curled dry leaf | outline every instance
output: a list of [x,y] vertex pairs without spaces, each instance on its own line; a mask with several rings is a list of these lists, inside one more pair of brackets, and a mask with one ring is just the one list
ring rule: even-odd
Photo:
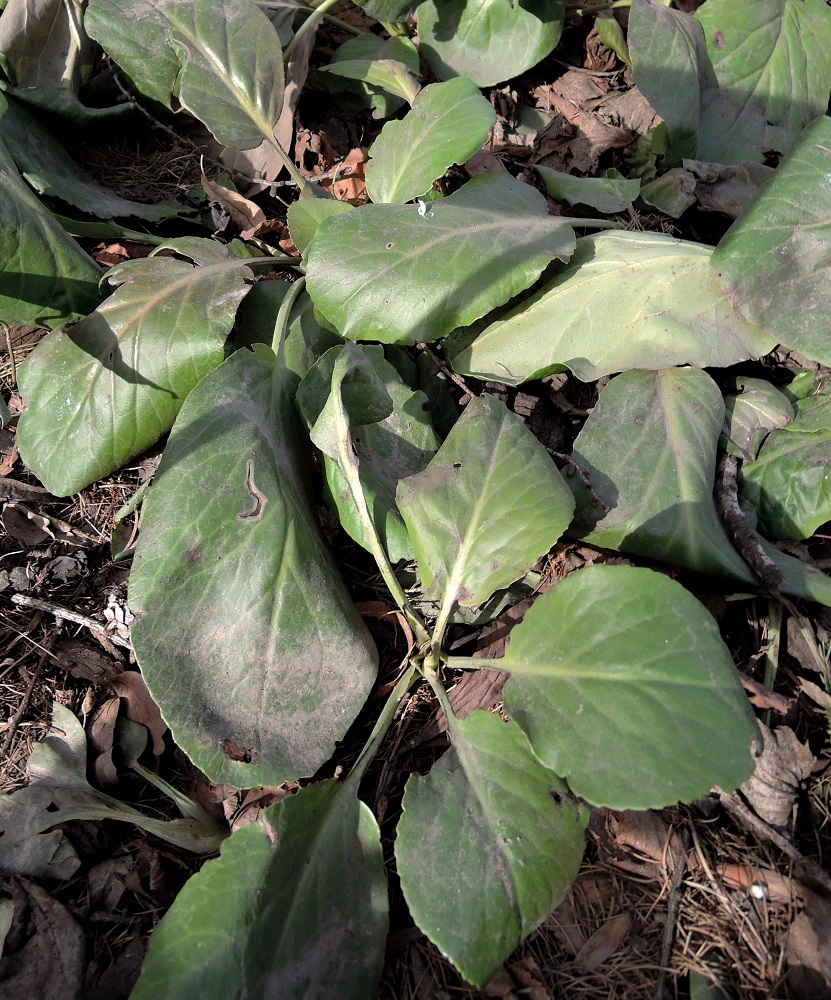
[[800,743],[793,731],[785,726],[772,731],[760,723],[763,740],[761,751],[757,750],[756,766],[753,775],[741,787],[741,791],[749,804],[760,818],[776,829],[785,830],[787,826],[802,783],[811,773],[815,758],[808,747]]
[[588,939],[575,957],[574,964],[590,971],[598,970],[614,953],[626,938],[632,926],[633,920],[632,915],[628,913],[619,913],[611,918]]

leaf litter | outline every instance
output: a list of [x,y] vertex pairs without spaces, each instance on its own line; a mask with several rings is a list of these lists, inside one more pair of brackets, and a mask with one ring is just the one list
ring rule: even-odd
[[[593,810],[589,850],[577,880],[562,905],[525,941],[485,992],[471,990],[407,921],[398,897],[388,960],[381,997],[529,996],[630,997],[654,995],[656,979],[666,986],[692,972],[759,998],[786,988],[793,997],[820,997],[831,985],[827,946],[831,918],[827,892],[810,878],[810,869],[720,813],[717,799],[707,796],[698,806],[634,814]],[[51,896],[32,881],[10,882],[11,917],[0,981],[14,995],[72,997],[113,986],[112,996],[128,996],[154,912],[160,914],[198,862],[141,834],[83,820],[66,827],[83,860],[81,879]],[[120,712],[150,726],[160,766],[184,784],[196,778],[170,747],[162,753],[164,730],[137,682],[124,682],[126,656],[103,635],[87,629],[80,648],[72,627],[50,612],[4,603],[0,610],[3,639],[0,685],[10,739],[2,760],[2,791],[13,795],[26,784],[25,766],[34,744],[46,735],[54,704],[70,706],[87,725],[87,739],[98,744],[118,797],[141,798],[164,810],[159,797],[120,773],[111,757]],[[786,718],[767,705],[776,723],[769,766],[741,789],[746,806],[826,867],[831,824],[826,690],[804,676],[828,681],[827,616],[789,620],[776,675],[759,677],[766,603],[755,599],[723,608],[721,625],[739,662],[773,688],[788,694],[795,709]],[[549,64],[550,82],[523,81],[530,106],[545,112],[534,128],[520,128],[516,106],[499,119],[504,133],[521,139],[484,150],[501,165],[528,161],[589,175],[654,126],[620,61],[589,35],[578,66],[566,72]],[[3,524],[2,565],[23,571],[29,590],[54,604],[105,623],[112,592],[124,596],[125,575],[101,543],[86,540],[87,566],[77,574],[48,572],[46,567],[67,556],[65,539],[48,534],[26,535]],[[422,689],[412,699],[374,767],[384,773],[375,810],[381,822],[400,808],[402,773],[425,769],[443,739],[432,698]],[[361,204],[365,145],[352,143],[340,112],[331,113],[329,132],[311,130],[305,148],[310,175],[327,180],[337,198]],[[102,480],[55,508],[62,523],[108,538],[115,510],[129,498],[140,478],[136,466]],[[719,227],[704,212],[739,213],[744,195],[735,191],[737,171],[702,176],[695,188],[701,209],[682,224],[689,238],[703,239]],[[295,789],[253,789],[245,793],[203,783],[195,795],[238,826],[246,814],[267,807]],[[563,420],[556,392],[571,397],[566,437],[574,437],[597,397],[585,398],[586,387],[552,380],[532,389],[553,423]],[[454,708],[501,708],[499,682],[484,672],[464,675],[450,700]],[[0,342],[4,398],[15,390],[14,371],[31,345],[31,331],[11,328],[10,351]],[[170,196],[198,174],[198,157],[175,146],[170,161],[183,174],[152,194]],[[555,548],[563,563],[558,576],[586,561],[617,561],[571,541]],[[382,651],[383,677],[401,660],[401,638],[369,619]],[[135,180],[148,177],[151,156],[122,157]],[[350,582],[369,597],[377,592],[364,562]],[[102,182],[113,182],[113,151],[98,161]],[[124,240],[106,251],[122,259],[133,256],[133,245]],[[31,477],[17,460],[6,471],[24,485]],[[484,631],[467,642],[488,642],[486,656],[500,655]],[[786,373],[785,361],[774,358],[766,375]],[[812,554],[829,559],[827,542],[820,536]],[[543,586],[550,585],[553,561],[541,565]],[[361,740],[351,740],[341,750],[344,764]],[[103,700],[109,684],[127,703]],[[661,962],[668,935],[671,943],[668,967]],[[612,89],[607,78],[578,71],[616,74]],[[683,882],[672,884],[683,857]],[[667,217],[656,217],[655,229],[669,225]],[[279,211],[274,202],[264,204],[267,215]],[[119,181],[134,196],[144,190]],[[805,626],[814,638],[805,651]]]

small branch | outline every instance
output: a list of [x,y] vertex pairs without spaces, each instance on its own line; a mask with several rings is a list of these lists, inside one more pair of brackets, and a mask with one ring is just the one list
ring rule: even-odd
[[671,883],[659,965],[659,971],[655,994],[655,1000],[668,1000],[675,994],[668,987],[667,981],[678,911],[683,893],[683,884],[687,866],[687,851],[689,844],[689,834],[685,829],[683,837],[683,849],[675,867]]
[[60,620],[71,622],[85,627],[115,644],[131,650],[131,643],[117,634],[107,631],[106,627],[93,619],[87,617],[70,610],[49,602],[23,594],[14,594],[9,598],[12,603],[21,606],[43,611]]
[[0,757],[5,756],[10,748],[16,731],[26,711],[36,684],[46,660],[51,654],[51,650],[54,640],[50,640],[31,675],[28,685],[20,704],[8,721],[0,748]]
[[47,490],[41,487],[33,486],[5,477],[0,477],[0,501],[18,501],[34,505],[48,504],[61,502],[61,498],[56,497]]
[[737,484],[738,460],[735,456],[725,454],[719,463],[716,476],[715,493],[715,500],[728,536],[736,549],[763,587],[776,597],[784,583],[784,575],[764,550],[757,534],[749,526],[739,505]]

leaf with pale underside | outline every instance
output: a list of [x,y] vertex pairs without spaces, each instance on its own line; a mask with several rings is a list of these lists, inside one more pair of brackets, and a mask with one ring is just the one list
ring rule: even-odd
[[756,733],[755,721],[728,651],[709,612],[679,584],[652,570],[625,566],[595,566],[573,573],[537,599],[513,633],[506,656],[486,663],[511,672],[504,690],[505,710],[526,733],[539,760],[566,779],[573,791],[593,804],[619,809],[648,809],[700,798],[715,784],[732,789],[738,787],[754,770],[750,749]]
[[368,205],[320,223],[308,251],[307,289],[319,311],[346,339],[405,344],[434,341],[461,325],[467,325],[531,285],[552,259],[568,260],[575,246],[573,232],[566,222],[546,215],[544,198],[536,190],[504,174],[476,177],[454,194],[425,206]]
[[653,233],[606,232],[580,239],[571,262],[539,290],[478,331],[478,336],[465,346],[462,330],[447,345],[453,368],[462,373],[514,385],[568,367],[582,381],[592,381],[606,374],[637,368],[662,368],[680,364],[723,367],[770,352],[776,339],[740,317],[712,274],[710,247]]
[[736,387],[739,391],[725,396],[725,419],[721,442],[728,453],[739,456],[749,461],[754,459],[762,442],[771,431],[789,424],[794,418],[794,409],[787,396],[766,380],[741,377],[736,379]]
[[368,807],[357,799],[353,785],[329,781],[308,787],[265,810],[262,819],[238,830],[223,845],[220,858],[208,861],[183,888],[153,934],[148,954],[130,1000],[192,996],[207,1000],[243,1000],[252,996],[296,998],[306,1000],[373,1000],[382,968],[387,927],[387,891],[378,825]]
[[697,156],[701,159],[729,165],[743,161],[763,162],[770,153],[787,153],[807,123],[827,110],[831,78],[831,11],[822,0],[755,0],[750,4],[738,4],[730,0],[710,0],[695,12],[702,26],[719,86],[703,94]]
[[825,116],[813,121],[744,214],[726,233],[710,259],[720,284],[735,303],[738,310],[776,337],[778,342],[824,365],[831,364],[831,339],[828,330],[831,311],[831,201],[831,117]]
[[206,125],[220,143],[241,149],[253,148],[272,133],[281,113],[284,91],[284,70],[279,36],[270,21],[251,0],[91,0],[85,19],[86,29],[144,93],[171,108],[177,102]]
[[397,500],[416,553],[420,578],[430,599],[470,607],[484,603],[492,594],[521,578],[553,545],[569,525],[574,502],[548,453],[516,416],[494,397],[485,396],[471,400],[426,470],[399,483]]
[[19,423],[18,444],[25,463],[55,495],[69,495],[107,475],[151,445],[169,430],[186,396],[204,375],[222,362],[225,342],[253,275],[243,260],[230,256],[226,248],[207,240],[184,238],[166,244],[197,262],[155,256],[118,265],[106,277],[118,290],[79,323],[58,329],[43,340],[21,368],[18,385],[28,406]]
[[275,376],[273,353],[262,344],[252,352],[240,350],[199,383],[185,403],[170,436],[157,477],[144,505],[142,529],[130,579],[131,639],[146,682],[177,744],[212,780],[244,787],[271,785],[315,773],[330,756],[359,711],[375,678],[376,653],[321,535],[308,485],[308,442],[299,427],[294,408],[295,374],[281,367]]
[[[574,443],[573,460],[588,475],[591,491],[577,475],[567,479],[578,501],[572,532],[599,546],[656,559],[700,573],[730,578],[745,588],[758,586],[750,570],[734,549],[722,527],[713,499],[717,444],[723,426],[725,410],[720,391],[709,376],[696,368],[638,371],[621,374],[604,388],[598,403]],[[782,553],[760,539],[763,548],[785,575],[782,592],[831,605],[831,578],[800,560]]]
[[462,718],[449,720],[453,745],[426,776],[412,775],[407,784],[395,845],[396,860],[405,898],[415,923],[453,963],[468,982],[483,988],[504,960],[561,901],[576,876],[584,848],[587,811],[572,801],[564,784],[535,758],[521,729],[491,713],[475,711]]
[[464,78],[457,78],[447,82],[430,85],[422,90],[415,99],[411,111],[400,121],[389,121],[369,150],[370,162],[366,171],[367,192],[374,203],[398,203],[425,195],[453,163],[464,163],[481,148],[496,120],[494,109],[471,81]]

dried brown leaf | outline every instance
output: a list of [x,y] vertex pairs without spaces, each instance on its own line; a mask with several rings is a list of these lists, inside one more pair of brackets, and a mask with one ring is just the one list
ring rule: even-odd
[[575,957],[574,964],[582,967],[589,971],[594,971],[601,967],[621,945],[627,936],[632,926],[633,919],[630,913],[619,913],[605,922],[586,942]]
[[756,751],[756,765],[753,775],[741,788],[741,792],[756,814],[771,826],[781,831],[786,829],[802,783],[811,773],[815,758],[808,747],[800,743],[793,731],[784,726],[772,731],[760,723],[763,738],[760,752]]

